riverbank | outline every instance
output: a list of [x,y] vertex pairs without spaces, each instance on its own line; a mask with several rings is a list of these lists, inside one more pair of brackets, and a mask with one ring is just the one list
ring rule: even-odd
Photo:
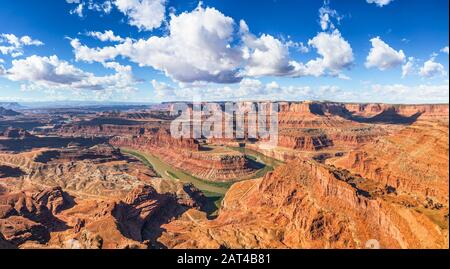
[[[242,180],[237,179],[236,181],[226,182],[213,182],[198,178],[184,171],[174,167],[164,162],[159,158],[152,154],[127,148],[121,148],[121,151],[126,154],[129,154],[139,159],[141,162],[150,167],[162,178],[179,181],[183,183],[188,183],[192,184],[204,193],[210,202],[207,206],[207,214],[212,215],[220,208],[221,202],[229,188],[235,183]],[[256,172],[252,178],[257,178],[262,177],[267,173],[271,171],[276,167],[281,164],[281,162],[265,156],[258,152],[248,149],[243,148],[225,147],[232,150],[236,150],[247,155],[248,158],[263,165],[261,169]]]

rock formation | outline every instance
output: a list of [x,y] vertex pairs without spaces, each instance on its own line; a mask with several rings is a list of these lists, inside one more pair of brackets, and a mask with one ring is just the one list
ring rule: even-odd
[[74,145],[68,148],[57,150],[42,150],[19,154],[0,154],[0,163],[4,166],[14,164],[23,172],[15,178],[3,177],[0,182],[0,243],[1,247],[40,248],[137,248],[162,247],[156,240],[162,232],[160,226],[175,218],[188,209],[194,208],[203,209],[206,199],[194,186],[157,178],[156,173],[136,160],[122,155],[113,147],[106,145],[85,148]]
[[243,154],[231,150],[219,152],[206,150],[201,150],[199,143],[194,139],[178,138],[180,139],[173,138],[167,130],[162,129],[153,135],[149,135],[134,137],[115,137],[110,140],[111,144],[117,147],[122,147],[134,149],[153,154],[168,164],[186,171],[197,177],[212,181],[224,181],[233,180],[250,176],[255,173],[256,168],[252,166],[251,161]]
[[0,107],[0,116],[17,116],[21,114],[21,113],[15,111],[10,109],[5,108],[1,106]]
[[449,136],[448,127],[449,129],[448,121],[431,121],[426,122],[419,122],[389,136],[383,137],[374,142],[352,151],[344,157],[329,161],[336,166],[344,168],[385,185],[391,186],[399,191],[411,193],[420,197],[423,201],[427,197],[444,204],[448,204],[449,173],[448,170],[449,161],[448,157],[449,153],[449,146],[448,142]]
[[[322,102],[279,102],[279,147],[265,147],[264,139],[246,137],[242,139],[214,139],[173,138],[169,132],[169,124],[174,118],[168,112],[169,103],[160,110],[121,112],[84,112],[80,110],[55,110],[50,117],[40,113],[34,121],[12,122],[8,116],[0,121],[0,248],[296,248],[365,248],[369,240],[377,240],[382,248],[448,248],[449,240],[448,226],[449,186],[448,105],[411,105],[353,104]],[[161,161],[202,179],[210,180],[209,184],[239,179],[227,192],[216,215],[206,215],[212,200],[192,185],[162,178],[153,169],[132,156],[122,154],[118,147],[130,148],[156,157]],[[263,153],[258,158],[274,157],[286,163],[273,161],[275,170],[258,179],[249,179],[263,171],[252,158],[231,147],[243,147]],[[7,127],[7,126],[42,126],[33,130]],[[252,124],[246,117],[245,125]],[[28,111],[19,117],[28,117]]]
[[279,168],[264,178],[237,183],[228,192],[223,202],[218,218],[214,220],[207,220],[203,213],[193,210],[187,211],[181,218],[163,226],[165,230],[159,241],[171,248],[364,248],[367,241],[373,239],[379,240],[382,248],[446,248],[448,243],[448,232],[424,215],[405,205],[389,202],[390,199],[396,199],[388,194],[368,195],[356,186],[345,181],[335,175],[333,169],[313,162],[302,160],[295,160]]

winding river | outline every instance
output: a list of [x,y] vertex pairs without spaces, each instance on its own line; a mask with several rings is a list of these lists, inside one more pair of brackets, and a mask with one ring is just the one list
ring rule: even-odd
[[[152,167],[162,178],[169,179],[192,184],[204,193],[215,206],[210,205],[210,212],[217,210],[220,206],[221,201],[230,187],[239,180],[228,182],[213,182],[198,178],[180,169],[174,167],[164,162],[159,158],[152,154],[127,148],[121,148],[121,152],[132,155],[148,166]],[[281,164],[282,162],[266,156],[256,151],[242,147],[225,147],[228,149],[235,150],[245,154],[250,159],[257,162],[262,165],[262,168],[260,169],[249,179],[262,177],[269,172]]]

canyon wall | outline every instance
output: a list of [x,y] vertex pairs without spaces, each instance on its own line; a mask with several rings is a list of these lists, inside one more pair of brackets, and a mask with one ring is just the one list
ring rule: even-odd
[[421,197],[429,197],[443,204],[448,204],[449,173],[448,170],[449,166],[448,122],[436,121],[430,122],[419,122],[413,125],[407,127],[396,133],[379,139],[351,152],[342,158],[330,160],[333,165],[344,168],[386,185],[392,186],[400,191],[412,193]]
[[212,181],[227,181],[239,178],[250,176],[255,172],[255,170],[251,165],[250,161],[245,155],[238,152],[228,152],[222,153],[208,152],[208,150],[201,150],[200,146],[196,140],[183,138],[177,139],[171,137],[168,131],[160,130],[155,136],[120,137],[118,136],[111,139],[110,143],[115,146],[129,148],[149,153],[156,156],[164,162],[189,173],[199,178]]
[[162,226],[166,230],[158,240],[171,248],[365,248],[366,242],[373,239],[377,240],[382,248],[446,248],[448,243],[448,233],[423,215],[408,207],[387,202],[387,196],[372,197],[361,192],[354,186],[337,177],[329,167],[305,160],[296,160],[278,168],[272,173],[263,178],[236,183],[226,195],[217,219],[208,221],[200,212],[189,210],[181,218]]

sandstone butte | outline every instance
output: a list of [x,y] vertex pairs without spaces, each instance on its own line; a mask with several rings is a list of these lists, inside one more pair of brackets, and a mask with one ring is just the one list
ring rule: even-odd
[[261,138],[247,147],[286,162],[261,178],[245,180],[235,183],[227,192],[216,217],[212,219],[205,213],[206,197],[194,186],[160,178],[154,170],[133,157],[124,154],[116,147],[126,147],[149,153],[172,165],[202,178],[208,177],[213,182],[254,175],[255,171],[246,155],[232,150],[214,150],[204,148],[225,145],[237,146],[246,140],[211,140],[206,143],[187,138],[175,139],[168,134],[168,125],[173,118],[162,112],[122,113],[100,113],[87,123],[85,119],[42,131],[35,136],[23,130],[7,129],[0,136],[0,248],[365,248],[366,242],[373,239],[378,240],[382,248],[447,248],[449,243],[448,218],[449,196],[448,105],[402,105],[281,102],[279,118],[279,147],[272,149],[263,148]]

